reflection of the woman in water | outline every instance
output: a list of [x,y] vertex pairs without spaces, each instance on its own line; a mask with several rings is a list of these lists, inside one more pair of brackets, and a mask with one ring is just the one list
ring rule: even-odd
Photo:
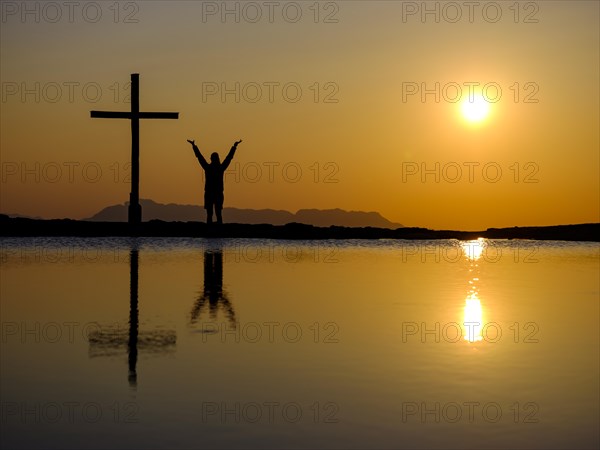
[[235,312],[226,292],[223,288],[223,254],[221,250],[208,250],[204,252],[204,285],[203,290],[199,295],[193,306],[190,317],[190,323],[195,324],[198,320],[202,311],[206,305],[209,311],[209,315],[212,320],[216,319],[219,308],[223,309],[233,329],[235,329],[236,323]]

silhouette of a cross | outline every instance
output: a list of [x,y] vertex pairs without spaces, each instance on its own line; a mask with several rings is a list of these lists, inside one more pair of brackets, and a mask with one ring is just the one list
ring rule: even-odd
[[139,119],[178,119],[178,112],[139,112],[139,74],[131,74],[131,112],[91,111],[91,118],[108,118],[129,119],[131,122],[132,149],[131,162],[131,187],[130,200],[128,214],[128,220],[130,224],[139,224],[142,218],[141,211],[141,206],[139,202]]

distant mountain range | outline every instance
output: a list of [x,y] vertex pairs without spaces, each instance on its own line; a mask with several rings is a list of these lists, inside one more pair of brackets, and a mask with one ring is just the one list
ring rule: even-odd
[[[263,209],[257,210],[225,207],[223,211],[223,220],[228,223],[261,224],[284,225],[288,223],[299,223],[323,227],[335,226],[356,227],[372,227],[394,229],[403,227],[402,224],[391,222],[376,212],[348,211],[337,209],[320,210],[316,209],[302,209],[294,213],[283,210]],[[161,204],[148,199],[140,199],[142,207],[144,221],[157,220],[171,222],[206,221],[206,211],[199,205]],[[106,207],[91,217],[82,220],[104,222],[126,222],[128,213],[128,203]]]
[[31,216],[15,213],[13,214],[7,214],[8,217],[15,218],[33,219],[36,220],[43,220],[45,219],[39,216]]

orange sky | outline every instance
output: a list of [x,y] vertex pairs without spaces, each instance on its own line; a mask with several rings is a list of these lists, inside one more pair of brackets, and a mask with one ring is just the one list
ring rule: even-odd
[[[493,227],[599,222],[599,3],[591,1],[501,2],[481,2],[471,12],[465,2],[427,2],[425,12],[423,2],[277,2],[139,2],[81,2],[71,10],[60,2],[3,2],[0,47],[2,92],[0,138],[2,170],[0,212],[47,217],[87,218],[105,206],[129,200],[130,129],[128,120],[89,119],[89,110],[127,110],[129,73],[140,73],[142,111],[179,111],[180,119],[141,122],[141,197],[164,203],[202,204],[202,173],[186,140],[194,138],[205,155],[218,150],[223,157],[235,139],[243,139],[226,180],[225,206],[283,209],[318,208],[377,211],[389,219],[410,226],[472,230]],[[454,99],[457,85],[465,96],[470,83],[489,86],[489,99],[501,90],[486,119],[476,124],[467,122]],[[422,99],[422,88],[432,91]]]

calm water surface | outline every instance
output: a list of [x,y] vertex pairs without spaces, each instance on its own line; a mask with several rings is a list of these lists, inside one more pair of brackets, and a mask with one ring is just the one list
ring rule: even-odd
[[599,448],[599,244],[522,241],[297,241],[172,239],[34,239],[1,239],[1,445],[6,448]]

